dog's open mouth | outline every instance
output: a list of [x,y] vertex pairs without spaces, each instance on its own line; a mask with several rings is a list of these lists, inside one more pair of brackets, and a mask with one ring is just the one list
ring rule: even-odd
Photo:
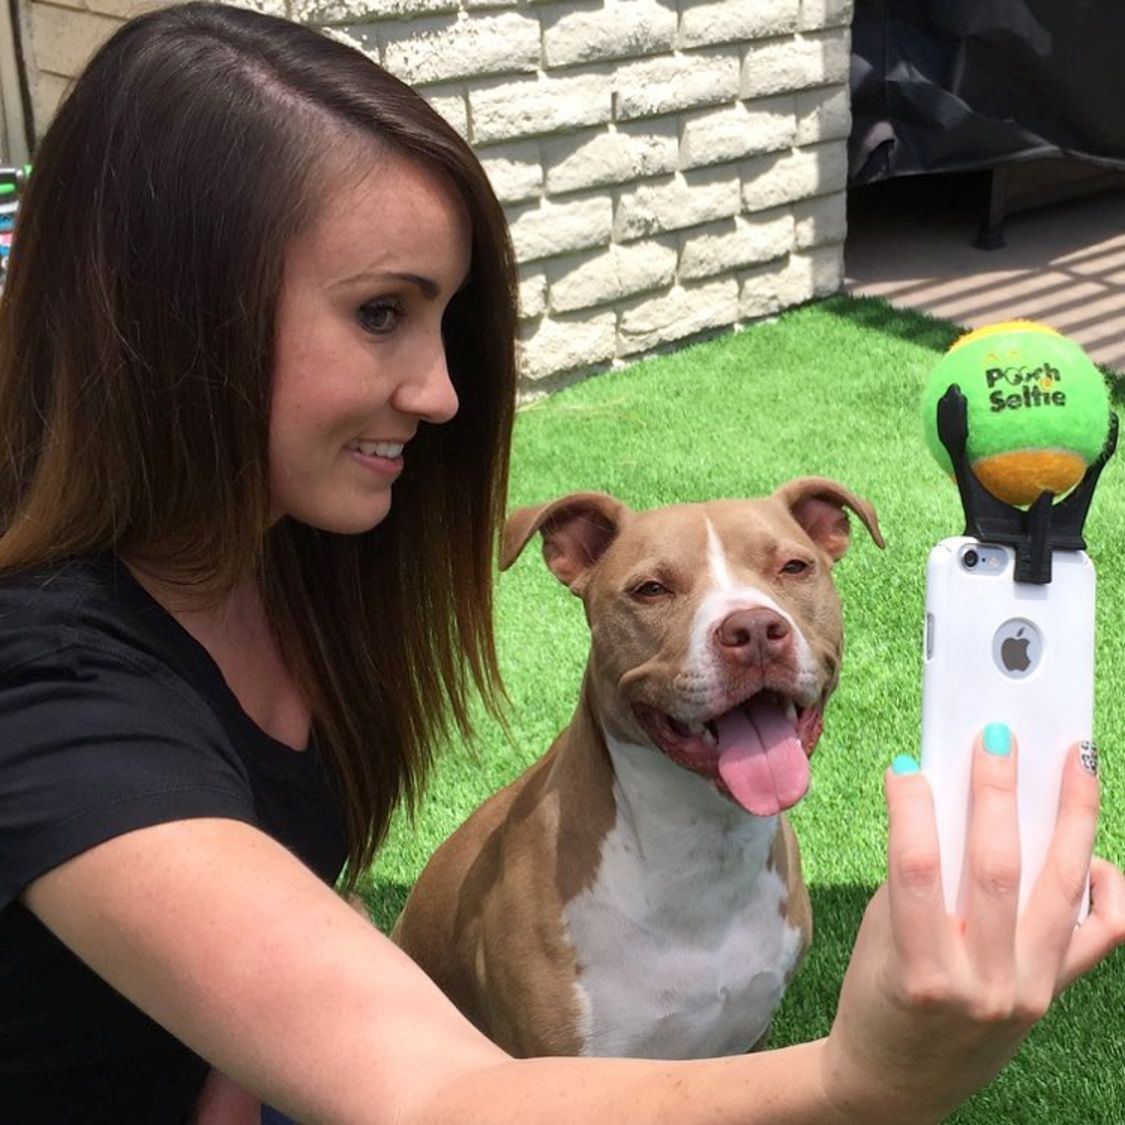
[[639,703],[633,707],[638,720],[655,745],[677,764],[713,781],[717,787],[753,815],[770,816],[795,805],[806,793],[810,779],[808,759],[821,732],[823,722],[820,707],[799,707],[788,697],[768,689],[755,694],[737,706],[710,719],[688,725],[655,708]]

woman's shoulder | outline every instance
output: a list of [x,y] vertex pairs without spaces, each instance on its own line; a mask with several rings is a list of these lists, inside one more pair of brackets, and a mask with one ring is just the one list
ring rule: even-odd
[[22,571],[0,574],[0,669],[13,669],[22,665],[81,650],[131,664],[166,665],[181,638],[161,608],[146,595],[124,565],[113,554],[105,553],[55,562]]
[[10,668],[58,650],[74,639],[74,633],[88,627],[96,634],[100,618],[108,624],[121,614],[113,607],[111,562],[102,555],[43,564],[30,569],[0,574],[0,666]]
[[251,820],[254,811],[246,772],[226,733],[196,693],[150,652],[144,623],[117,584],[116,567],[100,559],[72,561],[0,578],[0,852],[0,906],[45,869],[118,833],[183,816],[217,815]]
[[97,554],[42,563],[27,569],[0,571],[0,615],[0,619],[21,611],[26,613],[57,612],[64,606],[76,604],[104,590],[114,571],[113,555]]
[[86,709],[117,699],[119,711],[137,715],[149,712],[170,720],[170,709],[195,715],[199,727],[200,692],[193,681],[193,668],[174,647],[182,639],[159,608],[142,591],[123,564],[110,554],[65,560],[0,575],[0,713],[9,718],[18,701],[43,699],[52,714],[61,714],[85,703]]

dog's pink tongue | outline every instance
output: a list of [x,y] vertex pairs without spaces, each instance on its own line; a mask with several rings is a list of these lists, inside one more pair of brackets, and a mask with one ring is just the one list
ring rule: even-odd
[[772,698],[756,696],[743,706],[732,710],[717,720],[719,760],[719,772],[730,792],[740,805],[755,816],[771,816],[797,803],[807,791],[810,779],[809,763],[796,732],[796,727]]

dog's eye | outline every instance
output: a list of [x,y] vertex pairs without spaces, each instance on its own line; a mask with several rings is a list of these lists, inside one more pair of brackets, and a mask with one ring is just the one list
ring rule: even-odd
[[632,589],[633,596],[645,599],[651,599],[663,596],[672,593],[669,589],[658,581],[652,580],[648,580],[641,583]]
[[809,564],[803,560],[797,559],[791,559],[781,568],[783,573],[790,574],[798,574],[806,572],[809,568]]

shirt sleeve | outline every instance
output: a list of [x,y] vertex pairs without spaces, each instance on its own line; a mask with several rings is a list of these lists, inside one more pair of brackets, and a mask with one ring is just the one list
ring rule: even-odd
[[12,668],[0,668],[0,909],[12,901],[30,882],[70,858],[115,836],[160,823],[199,817],[222,817],[256,823],[254,800],[246,769],[207,704],[159,664],[76,643]]

